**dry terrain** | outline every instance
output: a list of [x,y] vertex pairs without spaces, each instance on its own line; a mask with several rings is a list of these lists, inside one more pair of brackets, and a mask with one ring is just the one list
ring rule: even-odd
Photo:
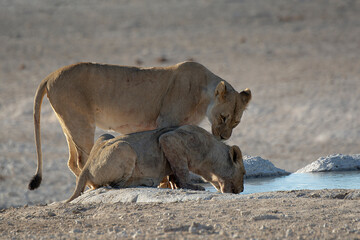
[[351,190],[313,191],[280,192],[269,194],[253,194],[248,199],[227,200],[223,201],[211,200],[188,201],[180,203],[126,203],[104,204],[66,205],[59,203],[46,206],[28,206],[17,208],[4,209],[0,213],[0,238],[9,239],[67,239],[71,238],[84,239],[196,239],[338,239],[360,239],[360,191],[355,194],[355,200],[343,199],[350,195]]
[[[109,239],[117,237],[211,239],[227,238],[258,239],[280,238],[309,239],[360,239],[359,199],[338,199],[347,195],[341,189],[339,197],[326,197],[316,192],[302,191],[306,196],[293,197],[287,192],[268,198],[264,197],[221,201],[214,200],[171,203],[129,203],[77,205],[52,205],[38,206],[67,199],[75,185],[75,178],[66,166],[68,152],[65,138],[47,100],[43,103],[41,123],[44,169],[43,184],[34,192],[27,191],[27,183],[36,170],[36,158],[33,131],[32,107],[35,91],[42,78],[59,67],[81,61],[87,61],[125,65],[164,66],[191,59],[201,63],[239,89],[250,88],[254,98],[228,143],[239,145],[244,153],[268,159],[280,168],[293,172],[323,156],[336,153],[351,154],[359,153],[360,139],[360,2],[352,0],[289,1],[285,0],[238,1],[228,0],[222,1],[112,0],[108,1],[90,0],[53,0],[1,0],[0,5],[0,208],[0,239],[60,238]],[[202,126],[209,129],[209,123],[205,120]],[[331,194],[336,195],[336,190],[328,190]]]

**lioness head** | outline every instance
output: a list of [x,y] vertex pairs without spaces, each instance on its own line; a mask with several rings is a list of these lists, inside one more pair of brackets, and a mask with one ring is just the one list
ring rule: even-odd
[[212,125],[212,134],[216,137],[220,139],[225,140],[229,139],[232,133],[233,128],[235,128],[240,122],[244,111],[246,107],[251,99],[251,93],[250,89],[246,89],[239,93],[233,90],[228,91],[224,82],[222,80],[217,86],[215,90],[215,100],[210,113],[209,119]]
[[234,173],[230,181],[230,186],[228,186],[225,181],[224,189],[225,188],[231,188],[233,193],[238,193],[243,192],[244,188],[244,176],[246,173],[245,167],[244,166],[242,153],[239,147],[234,145],[230,149],[230,156],[234,163]]
[[242,153],[239,147],[234,145],[234,146],[230,147],[229,151],[229,155],[232,167],[227,174],[226,174],[220,178],[219,178],[217,182],[212,181],[211,183],[215,188],[223,193],[233,193],[237,194],[244,191],[244,176],[246,173],[243,161]]

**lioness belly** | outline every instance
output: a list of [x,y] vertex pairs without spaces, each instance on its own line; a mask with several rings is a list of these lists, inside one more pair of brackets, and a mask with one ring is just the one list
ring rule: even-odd
[[107,114],[102,112],[95,115],[95,122],[97,126],[104,130],[110,130],[124,134],[155,129],[156,127],[156,117],[143,117],[141,113],[138,114],[122,112],[116,112],[112,111],[112,114]]
[[123,134],[128,134],[130,133],[142,131],[151,130],[156,128],[156,124],[154,123],[145,123],[147,122],[134,123],[136,122],[128,123],[112,122],[111,121],[107,122],[102,121],[101,123],[97,121],[96,124],[99,127],[104,130],[109,130],[117,132]]

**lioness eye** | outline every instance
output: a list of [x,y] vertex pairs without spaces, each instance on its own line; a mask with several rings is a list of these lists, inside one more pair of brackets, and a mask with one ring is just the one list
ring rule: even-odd
[[226,117],[222,115],[220,115],[221,120],[224,124],[226,121]]

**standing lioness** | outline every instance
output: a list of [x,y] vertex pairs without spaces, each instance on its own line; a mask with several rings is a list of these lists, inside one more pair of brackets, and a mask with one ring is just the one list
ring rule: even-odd
[[69,155],[68,166],[75,175],[79,176],[94,143],[94,134],[96,126],[105,129],[110,129],[123,134],[170,126],[176,126],[188,124],[198,124],[206,115],[211,123],[213,134],[220,139],[228,139],[231,135],[232,129],[238,125],[241,119],[243,112],[251,98],[251,93],[248,88],[239,93],[234,90],[232,86],[200,64],[193,62],[185,62],[168,67],[146,68],[130,67],[89,63],[81,63],[64,67],[52,73],[41,82],[37,90],[34,101],[34,119],[38,166],[36,174],[29,184],[29,189],[35,189],[40,185],[42,177],[42,161],[40,135],[40,114],[42,99],[46,93],[54,111],[61,125],[67,140],[69,149]]
[[69,202],[80,195],[86,185],[90,185],[94,188],[106,185],[121,187],[150,186],[157,187],[163,178],[168,175],[173,174],[176,187],[199,190],[203,190],[202,187],[194,185],[189,182],[189,170],[204,177],[208,181],[216,188],[223,193],[238,193],[243,191],[243,178],[245,173],[241,150],[236,146],[230,147],[218,140],[212,135],[200,127],[188,125],[188,126],[163,128],[144,132],[139,132],[114,138],[112,135],[106,134],[101,136],[96,142],[91,151],[89,158],[82,171],[78,179],[75,191],[67,202]]

